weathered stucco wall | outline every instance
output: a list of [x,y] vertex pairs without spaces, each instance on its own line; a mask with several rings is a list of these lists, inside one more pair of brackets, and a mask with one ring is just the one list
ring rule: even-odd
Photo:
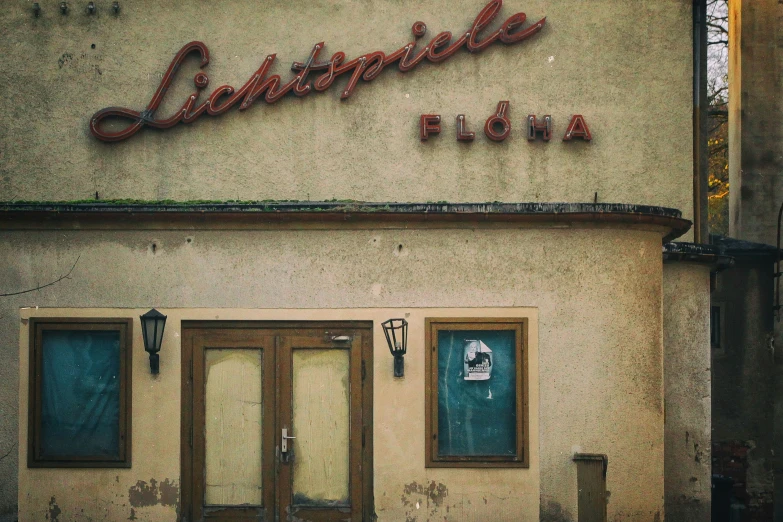
[[729,173],[731,190],[730,197],[730,236],[734,238],[774,245],[776,241],[777,229],[776,217],[783,195],[783,178],[780,174],[783,167],[783,100],[780,95],[783,90],[783,4],[774,0],[731,0],[730,7],[729,83],[732,94],[729,100]]
[[709,309],[710,303],[710,266],[684,262],[664,263],[663,276],[664,316],[664,381],[666,414],[665,419],[665,449],[664,472],[666,520],[673,522],[708,522],[711,518],[711,389]]
[[[493,201],[594,201],[664,205],[692,215],[691,59],[691,2],[681,0],[507,1],[492,28],[522,9],[531,21],[548,17],[542,33],[511,47],[496,43],[476,56],[462,50],[443,64],[422,64],[407,74],[389,69],[370,84],[360,84],[349,100],[338,100],[345,77],[327,92],[253,107],[163,131],[146,129],[126,142],[105,145],[88,134],[88,118],[106,106],[145,107],[175,53],[188,41],[203,40],[211,52],[208,93],[222,84],[241,86],[270,53],[278,53],[274,72],[289,78],[291,61],[304,61],[315,43],[325,41],[324,57],[343,50],[349,58],[374,50],[393,51],[412,40],[411,25],[420,19],[428,24],[427,41],[440,31],[465,32],[486,1],[279,2],[261,7],[230,2],[208,11],[201,2],[124,1],[118,17],[101,1],[92,17],[74,3],[67,17],[43,1],[41,17],[34,18],[29,2],[18,0],[0,10],[0,82],[7,102],[0,105],[0,201],[104,199],[244,200]],[[78,257],[73,276],[39,292],[3,298],[0,308],[0,383],[0,458],[0,477],[17,475],[18,402],[20,307],[129,307],[129,316],[152,306],[173,309],[342,309],[384,307],[533,307],[540,316],[540,477],[525,469],[513,500],[477,496],[491,488],[498,498],[512,492],[493,483],[509,473],[426,472],[413,455],[410,468],[393,466],[376,450],[376,471],[389,474],[389,486],[376,483],[376,506],[382,519],[397,520],[414,515],[399,497],[407,486],[410,501],[429,479],[448,485],[449,495],[428,517],[459,508],[464,519],[495,519],[528,516],[558,522],[576,519],[576,469],[570,457],[577,451],[609,454],[610,519],[653,519],[663,516],[663,413],[660,233],[640,230],[560,228],[392,229],[380,230],[140,230],[0,232],[0,258],[11,261],[0,273],[0,290],[30,288],[64,274]],[[36,486],[22,489],[23,513],[77,520],[76,504],[94,519],[128,518],[132,507],[151,519],[173,518],[172,492],[177,483],[178,434],[145,451],[140,431],[159,419],[134,420],[134,468],[123,473],[99,472],[66,484],[64,471],[20,469]],[[480,130],[500,100],[509,100],[512,134],[504,143],[490,142]],[[184,64],[157,115],[170,115],[193,90],[195,59]],[[392,384],[413,399],[411,423],[421,422],[421,362],[413,355],[405,382]],[[526,114],[553,115],[554,139],[528,143],[523,128]],[[560,141],[572,114],[584,114],[594,137],[591,143]],[[422,112],[443,115],[443,133],[420,143],[416,124]],[[471,145],[455,142],[455,115],[464,113],[477,138]],[[16,509],[16,484],[0,479],[0,513]],[[151,393],[178,391],[173,373],[145,382]],[[389,373],[383,356],[377,357],[379,386]],[[155,407],[178,413],[177,400],[168,398]],[[376,414],[376,437],[383,437],[383,418]],[[131,489],[136,487],[136,502],[157,504],[132,506]],[[110,485],[113,497],[98,494]],[[529,497],[537,488],[541,503]]]
[[[392,381],[389,353],[375,332],[375,503],[380,520],[441,519],[447,512],[462,520],[530,520],[571,521],[577,518],[576,466],[571,459],[574,452],[606,453],[609,457],[609,520],[659,520],[663,518],[664,416],[663,411],[662,266],[658,231],[603,228],[478,228],[474,229],[274,230],[198,231],[193,230],[23,231],[1,233],[0,253],[10,264],[0,275],[0,288],[26,288],[64,272],[79,258],[71,278],[40,291],[3,300],[0,314],[1,380],[15,384],[24,372],[25,325],[19,323],[21,317],[54,312],[34,307],[101,308],[95,313],[135,317],[153,305],[178,318],[321,318],[325,312],[268,309],[360,309],[342,312],[345,318],[389,318],[378,307],[424,315],[421,307],[466,308],[529,307],[538,317],[538,400],[531,389],[531,428],[537,424],[533,411],[538,411],[538,479],[535,457],[529,470],[425,470],[423,463],[423,360],[420,319],[413,322],[405,380]],[[130,509],[149,520],[173,520],[176,507],[169,501],[179,473],[177,320],[168,330],[160,380],[151,380],[135,329],[133,469],[90,472],[70,470],[27,470],[24,447],[0,463],[0,473],[13,476],[19,461],[21,519],[38,519],[59,510],[61,521],[87,515],[98,521],[130,517]],[[3,427],[3,448],[16,438],[18,417],[13,413]],[[431,499],[426,490],[433,481],[446,487],[448,495]],[[13,393],[3,390],[3,408],[15,404],[24,379]],[[21,393],[20,418],[24,418],[26,394]],[[23,421],[18,434],[27,432]],[[413,512],[418,499],[421,511]]]
[[[147,356],[143,349],[138,320],[134,323],[134,453],[132,469],[104,470],[56,470],[23,469],[20,475],[20,490],[42,493],[20,496],[20,513],[32,519],[42,517],[56,506],[64,520],[78,519],[88,496],[86,515],[98,520],[124,520],[131,514],[141,520],[174,520],[179,498],[180,380],[180,341],[182,320],[282,320],[370,320],[374,322],[374,478],[376,509],[380,520],[440,520],[453,517],[457,520],[537,520],[539,503],[538,354],[536,309],[508,308],[443,309],[439,308],[290,310],[166,309],[168,317],[159,377],[150,376]],[[530,405],[530,469],[485,470],[424,469],[424,318],[448,316],[465,317],[527,317],[531,319],[528,350]],[[405,379],[395,379],[390,370],[391,359],[380,323],[403,311],[411,324]],[[22,309],[21,315],[138,317],[146,309]],[[26,343],[27,321],[23,319],[20,338]],[[26,374],[26,352],[22,348],[22,375]],[[21,437],[26,436],[26,428],[22,425]],[[25,390],[27,385],[23,376],[21,386]],[[175,477],[161,480],[153,477]]]
[[[524,9],[530,21],[548,17],[542,33],[515,45],[494,44],[475,56],[464,49],[442,64],[423,63],[407,74],[388,69],[372,83],[360,84],[350,99],[340,102],[338,85],[323,93],[299,98],[290,95],[271,107],[259,101],[244,113],[234,109],[219,117],[207,117],[163,132],[147,129],[125,142],[106,145],[88,135],[88,118],[108,105],[144,109],[176,52],[188,41],[203,40],[211,51],[208,92],[225,83],[239,88],[271,53],[278,54],[274,71],[288,78],[292,61],[304,61],[315,43],[325,41],[324,59],[341,50],[349,57],[380,49],[388,54],[412,40],[411,27],[417,19],[428,23],[426,41],[445,29],[457,34],[468,30],[486,0],[410,2],[280,2],[265,4],[226,3],[208,12],[202,2],[122,1],[121,14],[113,16],[107,3],[99,2],[97,15],[89,16],[75,3],[64,17],[55,4],[43,3],[41,17],[34,17],[29,2],[16,0],[0,11],[0,32],[4,35],[0,57],[0,80],[7,102],[0,105],[0,200],[59,200],[100,199],[346,199],[377,201],[594,201],[636,203],[680,208],[686,218],[692,215],[692,94],[691,1],[595,0],[587,3],[562,0],[507,0],[490,31],[511,15]],[[171,115],[194,90],[195,59],[184,64],[157,116]],[[490,142],[480,131],[500,100],[510,100],[511,137],[503,143]],[[528,114],[553,115],[555,137],[550,143],[527,143],[523,121]],[[572,114],[583,114],[594,136],[592,143],[561,141]],[[417,122],[423,112],[443,115],[443,133],[426,143],[419,142]],[[456,143],[456,114],[464,114],[477,137],[473,144]]]
[[712,296],[712,305],[722,305],[725,310],[725,349],[712,353],[713,387],[712,391],[713,447],[716,463],[715,472],[736,479],[735,495],[748,509],[748,520],[772,520],[773,511],[774,454],[779,439],[774,430],[774,415],[778,386],[778,375],[774,352],[781,348],[772,342],[774,323],[772,308],[774,301],[774,257],[770,254],[753,256],[737,255],[735,267],[718,275],[717,286]]

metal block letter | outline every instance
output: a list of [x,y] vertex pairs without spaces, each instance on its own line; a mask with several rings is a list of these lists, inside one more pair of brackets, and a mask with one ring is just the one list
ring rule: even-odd
[[457,141],[472,142],[475,137],[475,132],[467,131],[466,126],[466,120],[465,115],[459,114],[457,117]]
[[426,141],[428,138],[430,133],[435,134],[439,134],[441,130],[440,123],[441,119],[440,115],[422,114],[420,118],[420,137],[421,141]]
[[511,124],[508,117],[509,107],[509,101],[499,101],[496,114],[491,116],[486,120],[484,128],[485,133],[491,140],[500,142],[504,140],[509,136],[511,129]]
[[582,115],[574,115],[571,120],[567,129],[565,136],[563,137],[563,141],[569,141],[575,138],[581,138],[588,142],[592,139],[590,131]]
[[539,123],[535,115],[528,115],[528,140],[532,141],[536,140],[538,133],[541,133],[543,141],[550,141],[552,133],[552,119],[550,115],[545,115],[543,118],[543,122]]

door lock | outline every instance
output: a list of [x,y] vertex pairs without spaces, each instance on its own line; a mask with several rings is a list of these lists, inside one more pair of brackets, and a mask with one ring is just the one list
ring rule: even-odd
[[288,429],[286,428],[282,428],[281,443],[281,453],[287,453],[288,451],[288,440],[297,438],[293,436],[288,436]]

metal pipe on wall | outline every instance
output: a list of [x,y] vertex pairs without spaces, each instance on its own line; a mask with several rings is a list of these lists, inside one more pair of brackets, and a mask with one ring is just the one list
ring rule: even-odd
[[693,5],[693,207],[694,243],[708,242],[707,203],[708,174],[707,121],[707,111],[705,105],[707,98],[707,27],[706,23],[707,9],[706,0],[694,0]]

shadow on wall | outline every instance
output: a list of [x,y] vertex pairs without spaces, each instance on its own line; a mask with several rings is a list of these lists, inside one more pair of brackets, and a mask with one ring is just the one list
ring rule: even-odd
[[557,502],[542,496],[540,504],[540,522],[575,522],[575,518]]

